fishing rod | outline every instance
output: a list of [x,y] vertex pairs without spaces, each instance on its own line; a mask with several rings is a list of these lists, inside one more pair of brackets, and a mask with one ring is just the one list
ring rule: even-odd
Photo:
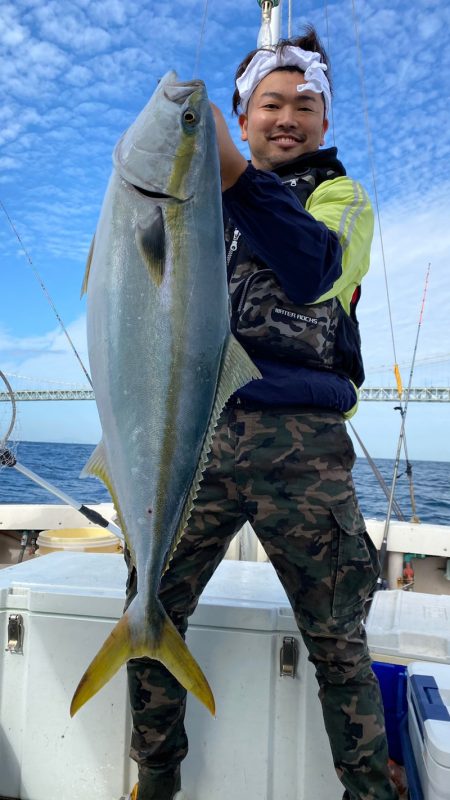
[[[380,471],[370,455],[362,440],[351,422],[348,423],[360,446],[372,470],[378,481],[380,486],[388,501],[390,497],[390,491]],[[405,521],[405,518],[395,498],[393,501],[393,508],[398,520]]]
[[401,451],[405,436],[405,431],[406,417],[409,401],[409,396],[411,388],[417,350],[418,342],[422,321],[431,264],[429,262],[426,276],[425,283],[416,337],[411,366],[408,385],[404,407],[400,404],[401,414],[401,424],[395,461],[391,489],[382,542],[379,553],[379,558],[381,570],[377,583],[376,589],[382,588],[382,572],[387,550],[389,528],[393,504]]
[[66,504],[72,507],[83,515],[91,522],[111,532],[118,538],[123,541],[124,537],[120,528],[116,525],[105,518],[99,513],[76,500],[65,493],[58,488],[17,461],[13,453],[7,447],[0,449],[0,466],[11,467],[43,488],[60,499]]
[[12,410],[11,420],[6,434],[0,442],[0,466],[13,468],[46,490],[60,499],[66,504],[78,511],[90,521],[99,526],[108,530],[121,540],[125,539],[119,527],[105,518],[100,514],[74,499],[17,461],[14,454],[6,447],[6,443],[10,436],[14,426],[16,417],[16,403],[14,393],[10,383],[3,372],[0,369],[0,376],[4,382],[11,400]]

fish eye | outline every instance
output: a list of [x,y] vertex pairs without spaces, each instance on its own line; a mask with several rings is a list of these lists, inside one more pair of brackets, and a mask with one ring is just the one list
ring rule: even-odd
[[183,111],[182,118],[183,125],[186,129],[191,130],[197,125],[198,121],[198,117],[195,111],[191,108],[188,108]]

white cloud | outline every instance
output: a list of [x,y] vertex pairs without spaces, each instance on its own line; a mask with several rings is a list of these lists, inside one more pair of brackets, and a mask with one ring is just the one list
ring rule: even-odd
[[20,166],[20,162],[16,159],[9,157],[0,157],[0,170],[12,170],[17,168]]
[[[14,389],[22,387],[27,388],[26,382],[31,380],[34,384],[33,388],[44,388],[55,382],[71,382],[81,386],[86,385],[87,382],[64,332],[57,326],[40,336],[14,336],[6,331],[0,331],[0,357],[3,365],[2,370],[8,374],[25,376],[25,380],[19,383],[17,379],[10,379]],[[67,331],[85,366],[87,365],[86,325],[84,315],[73,322],[67,325]]]

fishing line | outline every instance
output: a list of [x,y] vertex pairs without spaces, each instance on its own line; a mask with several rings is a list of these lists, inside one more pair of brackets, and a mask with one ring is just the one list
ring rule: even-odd
[[20,236],[2,201],[0,199],[0,205],[12,229],[18,240],[22,250],[34,274],[40,285],[42,290],[54,313],[60,325],[62,330],[65,335],[74,354],[80,365],[83,372],[91,387],[93,386],[91,379],[71,338],[41,277],[38,271],[34,265],[30,256],[24,245]]
[[202,22],[201,26],[199,39],[197,47],[196,55],[195,59],[193,75],[193,79],[197,78],[198,73],[200,57],[201,52],[203,44],[203,41],[206,25],[208,9],[208,0],[205,0]]

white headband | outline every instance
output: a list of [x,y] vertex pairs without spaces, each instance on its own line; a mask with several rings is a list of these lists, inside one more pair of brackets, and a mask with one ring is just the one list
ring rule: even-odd
[[266,75],[280,67],[287,66],[297,67],[303,71],[306,83],[297,85],[298,93],[308,90],[319,94],[323,94],[325,102],[325,116],[329,117],[331,106],[331,94],[329,82],[325,74],[327,66],[320,61],[321,56],[318,52],[306,51],[296,46],[286,46],[279,49],[259,49],[248,65],[241,77],[236,80],[236,84],[239,94],[242,111],[246,113],[251,95],[257,86]]

